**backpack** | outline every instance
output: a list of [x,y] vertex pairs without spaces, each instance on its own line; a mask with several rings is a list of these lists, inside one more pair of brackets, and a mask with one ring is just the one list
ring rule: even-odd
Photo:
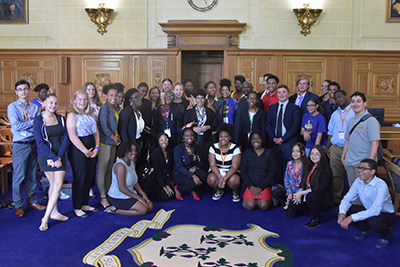
[[[378,163],[379,165],[383,164],[384,160],[383,161],[384,152],[382,144],[380,140],[379,139],[379,144],[377,154]],[[359,124],[364,121],[365,121],[371,117],[373,117],[373,115],[369,114],[364,115],[353,127],[350,132],[349,136],[350,136],[358,125]]]

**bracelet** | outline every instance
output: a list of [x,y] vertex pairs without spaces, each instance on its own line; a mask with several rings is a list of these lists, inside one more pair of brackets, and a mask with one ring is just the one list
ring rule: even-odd
[[99,151],[100,151],[100,148],[96,146],[96,147],[93,148],[96,149]]

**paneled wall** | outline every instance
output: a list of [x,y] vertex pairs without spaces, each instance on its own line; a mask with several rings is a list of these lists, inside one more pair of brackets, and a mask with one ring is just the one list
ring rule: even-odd
[[[57,90],[60,104],[60,110],[68,109],[71,103],[71,99],[75,91],[81,88],[82,84],[87,81],[92,81],[100,87],[110,82],[122,82],[128,88],[134,87],[144,80],[149,86],[160,85],[163,78],[168,77],[175,82],[187,77],[182,77],[182,51],[177,49],[152,50],[32,50],[0,50],[0,113],[4,115],[8,104],[16,99],[14,91],[14,83],[21,78],[28,79],[33,86],[44,81]],[[255,90],[259,91],[264,89],[261,77],[268,72],[276,74],[283,83],[287,84],[292,92],[296,92],[295,81],[303,74],[311,79],[311,90],[319,95],[321,81],[328,79],[339,82],[344,90],[350,94],[355,91],[362,91],[367,95],[369,107],[382,107],[386,108],[385,121],[400,121],[399,97],[400,69],[400,56],[390,51],[321,51],[277,50],[245,50],[233,49],[223,51],[223,76],[232,79],[234,75],[241,74],[253,83]],[[67,58],[66,65],[63,65],[63,58]],[[33,91],[31,97],[36,97]],[[66,77],[65,82],[61,77]]]

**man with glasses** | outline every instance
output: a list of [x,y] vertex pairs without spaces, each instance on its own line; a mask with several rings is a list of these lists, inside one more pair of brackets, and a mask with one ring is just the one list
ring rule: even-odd
[[13,134],[13,153],[12,157],[13,161],[13,179],[12,183],[13,199],[16,208],[15,215],[18,217],[24,217],[25,213],[23,207],[24,201],[21,195],[21,184],[24,180],[25,185],[25,189],[27,196],[27,209],[44,210],[47,208],[39,204],[35,195],[36,183],[36,174],[37,152],[36,142],[34,138],[33,125],[34,118],[39,114],[39,107],[29,102],[29,98],[30,84],[25,80],[20,80],[15,85],[15,92],[18,97],[18,100],[8,105],[7,112],[11,127],[11,131]]
[[[362,240],[366,238],[370,235],[376,232],[381,236],[376,244],[376,248],[383,248],[389,245],[393,238],[390,227],[394,226],[395,220],[395,216],[393,204],[391,200],[388,188],[385,182],[376,176],[378,166],[375,160],[369,159],[363,159],[357,168],[359,176],[355,181],[348,192],[343,198],[339,207],[338,223],[343,229],[348,229],[349,224],[362,231],[355,236],[355,240]],[[351,202],[360,197],[362,205],[352,205]]]
[[[358,166],[361,160],[367,158],[377,160],[377,153],[379,145],[380,135],[380,124],[374,117],[370,115],[366,109],[367,102],[364,94],[357,91],[351,95],[351,106],[355,115],[349,120],[345,136],[345,141],[341,158],[342,162],[346,167],[346,171],[349,185],[350,188],[358,175]],[[359,203],[358,199],[355,203]]]
[[339,90],[334,93],[336,103],[339,107],[332,115],[330,121],[328,125],[328,133],[326,149],[327,154],[330,159],[330,164],[333,174],[332,190],[334,198],[335,203],[339,204],[341,199],[344,186],[345,167],[341,160],[344,145],[345,141],[345,134],[349,120],[354,116],[354,112],[347,97],[346,91]]
[[335,92],[341,89],[340,85],[336,82],[330,82],[328,86],[328,91],[329,99],[321,103],[320,105],[324,110],[325,114],[324,114],[326,121],[327,124],[329,124],[329,119],[330,121],[331,116],[338,107],[338,104],[336,103],[334,95],[335,95]]

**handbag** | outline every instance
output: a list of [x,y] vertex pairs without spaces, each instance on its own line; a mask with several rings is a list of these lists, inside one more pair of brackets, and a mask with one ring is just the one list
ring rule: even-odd
[[154,169],[151,165],[149,156],[148,156],[144,164],[139,168],[137,173],[139,181],[139,185],[140,184],[143,191],[148,195],[151,190],[152,185],[154,180]]

